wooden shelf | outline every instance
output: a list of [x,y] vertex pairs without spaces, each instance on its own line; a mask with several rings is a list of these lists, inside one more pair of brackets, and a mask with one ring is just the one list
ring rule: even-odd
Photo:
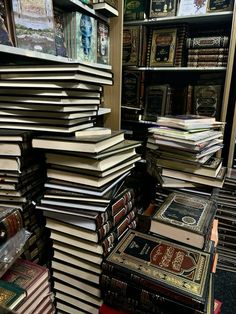
[[229,22],[231,21],[233,16],[233,12],[232,11],[228,11],[226,12],[209,13],[207,14],[201,15],[179,16],[156,18],[143,20],[131,21],[126,21],[125,20],[124,25],[140,25],[165,24],[169,24],[169,25],[179,23],[199,24],[202,23],[216,23]]

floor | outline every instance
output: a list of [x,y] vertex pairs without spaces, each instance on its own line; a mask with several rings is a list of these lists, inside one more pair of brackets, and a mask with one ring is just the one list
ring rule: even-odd
[[215,279],[215,298],[223,302],[221,313],[222,314],[235,314],[236,312],[236,272],[230,272],[217,269]]

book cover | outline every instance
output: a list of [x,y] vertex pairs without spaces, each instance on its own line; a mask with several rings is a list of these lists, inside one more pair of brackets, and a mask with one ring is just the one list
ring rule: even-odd
[[42,0],[35,2],[28,0],[12,0],[12,4],[13,16],[15,28],[15,34],[17,46],[21,48],[42,52],[55,55],[56,54],[54,21],[52,0]]
[[97,61],[97,24],[95,18],[79,12],[76,12],[74,17],[75,21],[75,58],[79,60],[77,61],[84,62],[89,62],[96,63]]
[[177,33],[177,29],[171,28],[173,29],[153,29],[150,36],[150,49],[149,51],[150,55],[150,59],[149,66],[152,67],[157,66],[155,67],[162,66],[174,66],[175,53],[176,43]]
[[64,12],[59,8],[54,6],[53,11],[54,9],[54,15],[55,33],[55,39],[56,51],[56,55],[67,57],[67,48],[66,48],[64,31],[65,27],[64,26]]
[[118,9],[118,0],[93,0],[93,2],[94,4],[99,3],[106,3],[110,5],[116,9]]
[[11,14],[7,11],[6,2],[5,0],[0,0],[0,44],[6,45],[13,46],[13,43],[10,35],[10,31],[8,28],[8,23],[7,23],[9,16],[7,15]]
[[124,70],[123,75],[122,86],[122,105],[124,105],[135,108],[141,108],[141,87],[143,78],[143,74],[139,71],[133,72],[135,71],[130,71]]
[[131,65],[138,66],[139,62],[140,51],[142,47],[140,45],[140,30],[141,32],[140,26],[136,25],[132,26],[124,26],[123,31],[123,50],[122,61],[123,65]]
[[106,258],[102,265],[103,270],[109,274],[124,277],[128,280],[135,283],[141,287],[148,287],[149,291],[157,291],[165,296],[171,296],[172,299],[181,301],[181,303],[190,305],[194,308],[199,309],[203,309],[205,305],[207,296],[209,277],[209,272],[211,265],[211,255],[205,252],[187,247],[175,244],[155,236],[140,233],[136,231],[130,230],[120,241]]
[[142,0],[139,1],[125,0],[124,5],[124,20],[126,21],[139,20],[143,20],[146,18],[147,14],[146,15],[148,1]]
[[189,48],[193,49],[197,49],[204,48],[204,49],[209,48],[227,48],[229,44],[229,37],[227,36],[202,36],[204,37],[199,37],[187,38],[186,43],[186,48],[189,49]]
[[207,12],[211,13],[212,12],[232,11],[233,7],[233,1],[231,0],[219,0],[221,1],[213,0],[208,0],[207,3]]
[[192,246],[203,248],[210,230],[216,209],[214,202],[202,197],[194,197],[190,195],[182,193],[171,193],[152,218],[150,230],[152,232],[168,238],[171,234],[174,239]]
[[193,110],[194,114],[203,116],[207,116],[214,117],[219,120],[219,114],[221,110],[220,106],[221,104],[221,94],[222,86],[220,85],[196,85],[194,86],[193,95]]
[[26,296],[25,289],[23,289],[17,285],[16,284],[7,282],[3,280],[0,280],[0,302],[1,306],[8,308],[11,310],[13,310]]
[[105,64],[109,64],[110,62],[110,34],[109,25],[106,23],[100,20],[98,20],[97,23],[97,62],[100,63]]
[[150,3],[149,18],[162,17],[176,16],[175,15],[176,11],[177,1],[175,0],[151,0]]
[[178,9],[177,16],[181,16],[198,15],[204,14],[206,13],[207,5],[207,1],[205,0],[194,1],[190,0],[180,0],[179,6]]

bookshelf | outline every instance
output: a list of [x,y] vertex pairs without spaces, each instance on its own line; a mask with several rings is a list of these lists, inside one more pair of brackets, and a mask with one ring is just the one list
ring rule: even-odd
[[[196,31],[199,27],[201,29],[209,27],[218,29],[218,27],[223,29],[225,27],[229,29],[229,33],[228,33],[230,42],[227,62],[226,66],[212,67],[188,67],[184,66],[172,67],[168,66],[158,67],[135,66],[123,65],[123,71],[140,72],[144,74],[144,83],[146,79],[150,82],[154,82],[156,78],[159,80],[157,84],[163,84],[168,83],[168,74],[175,79],[170,78],[170,82],[185,80],[187,83],[189,78],[192,81],[197,81],[200,76],[215,74],[221,77],[222,87],[221,106],[219,116],[220,121],[226,121],[226,117],[230,94],[230,84],[232,76],[235,47],[235,34],[234,30],[236,26],[235,17],[235,5],[233,11],[223,12],[208,13],[200,15],[184,16],[173,16],[169,17],[153,18],[142,20],[128,21],[124,21],[124,27],[137,26],[145,27],[146,29],[147,39],[151,28],[152,29],[166,27],[166,28],[177,27],[182,24],[184,24]],[[233,149],[236,132],[236,128],[235,128],[233,137],[231,141],[231,150]],[[144,92],[142,102],[145,101],[145,92]],[[147,89],[141,83],[141,88]],[[122,103],[122,107],[129,106]],[[133,110],[141,110],[138,107]],[[182,114],[185,112],[179,112]]]
[[[111,70],[114,74],[114,85],[104,88],[104,107],[106,107],[105,113],[109,113],[104,118],[104,126],[114,129],[120,129],[120,114],[121,92],[121,67],[122,39],[120,35],[122,32],[123,21],[122,17],[123,3],[119,3],[119,7],[116,13],[109,16],[105,16],[98,11],[88,6],[78,0],[54,0],[53,4],[65,11],[77,10],[88,15],[98,18],[107,22],[110,27],[110,64],[108,65],[93,63],[88,64],[106,70]],[[11,46],[8,46],[0,44],[0,53],[1,59],[0,64],[14,63],[19,64],[32,64],[65,63],[78,63],[78,60],[69,58],[40,52]],[[99,112],[101,116],[103,111]],[[110,107],[110,113],[108,112]]]

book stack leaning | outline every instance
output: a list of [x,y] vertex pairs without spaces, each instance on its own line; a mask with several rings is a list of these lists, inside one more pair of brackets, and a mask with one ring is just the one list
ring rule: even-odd
[[223,185],[226,168],[222,166],[222,160],[215,157],[215,153],[219,151],[223,146],[222,141],[222,137],[221,122],[217,122],[214,118],[191,115],[187,116],[161,117],[157,119],[156,126],[149,129],[149,135],[147,143],[147,168],[149,173],[158,179],[160,186],[165,187],[184,188],[205,186],[216,187],[222,187]]
[[214,275],[212,271],[215,260],[215,243],[211,240],[212,230],[216,208],[215,202],[205,198],[192,196],[182,193],[172,193],[152,218],[150,232],[145,234],[131,229],[122,239],[104,261],[102,267],[101,283],[104,302],[111,306],[128,310],[132,313],[167,313],[177,313],[213,313],[214,295]]
[[110,135],[97,135],[88,137],[79,135],[75,137],[64,137],[40,136],[33,139],[33,147],[46,149],[47,171],[47,178],[44,196],[36,207],[42,210],[46,218],[46,226],[50,229],[53,242],[53,252],[52,268],[58,309],[71,312],[76,309],[81,309],[93,313],[97,313],[102,302],[100,293],[99,280],[101,272],[101,262],[121,236],[127,231],[129,227],[136,226],[135,218],[137,210],[135,206],[135,191],[131,188],[125,186],[124,180],[140,156],[136,154],[135,147],[141,144],[137,142],[124,140],[124,132],[112,131]]

